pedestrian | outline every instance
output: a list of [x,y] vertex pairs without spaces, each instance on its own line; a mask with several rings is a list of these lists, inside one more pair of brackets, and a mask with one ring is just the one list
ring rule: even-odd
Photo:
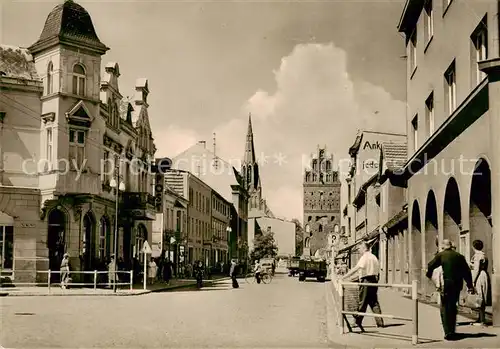
[[443,250],[436,255],[429,263],[426,275],[428,278],[432,278],[433,271],[440,266],[442,266],[443,274],[443,287],[440,295],[441,299],[440,310],[443,329],[446,341],[456,339],[456,331],[457,305],[464,280],[470,293],[474,292],[471,273],[470,269],[464,256],[454,250],[452,242],[446,238],[442,243]]
[[239,285],[237,279],[237,264],[235,260],[233,260],[235,259],[231,260],[230,275],[232,282],[232,287],[235,288],[239,288]]
[[170,280],[172,277],[172,264],[170,260],[171,259],[167,259],[166,263],[164,263],[163,274],[163,278],[166,283],[169,284]]
[[258,284],[262,283],[261,282],[262,267],[259,261],[260,260],[256,260],[255,262],[254,271],[255,278]]
[[149,283],[152,284],[154,283],[156,275],[157,275],[157,266],[154,260],[154,258],[151,258],[148,267],[148,275]]
[[195,275],[197,288],[201,288],[203,284],[202,282],[203,278],[203,274],[204,270],[203,263],[200,261],[198,261],[195,265],[194,270],[193,270]]
[[117,267],[115,260],[115,256],[113,255],[111,255],[110,262],[108,265],[108,287],[112,287],[116,282],[117,280],[117,273],[116,275]]
[[488,264],[488,259],[483,251],[484,245],[481,240],[473,240],[473,247],[474,253],[471,259],[472,278],[475,291],[482,300],[480,308],[478,308],[479,316],[477,321],[472,325],[479,326],[486,326],[486,305],[489,304],[489,277],[487,272]]
[[68,253],[64,253],[63,258],[61,262],[60,268],[61,280],[60,285],[62,289],[66,289],[69,282],[70,276],[69,255]]
[[[371,253],[370,247],[366,241],[365,241],[360,244],[359,250],[361,257],[355,267],[353,268],[343,276],[343,280],[349,280],[355,273],[359,273],[359,283],[379,283],[380,264],[376,256]],[[369,305],[374,314],[382,314],[378,299],[378,286],[359,286],[359,295],[358,312],[365,313]],[[355,323],[363,332],[364,330],[362,324],[364,316],[360,315],[354,315]],[[377,327],[384,327],[384,323],[383,319],[379,317],[375,317]]]

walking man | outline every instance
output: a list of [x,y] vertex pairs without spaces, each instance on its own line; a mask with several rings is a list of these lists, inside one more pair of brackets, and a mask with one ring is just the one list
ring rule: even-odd
[[[359,283],[378,283],[379,278],[380,266],[379,262],[376,256],[371,253],[370,248],[367,242],[362,242],[359,248],[361,256],[356,266],[349,271],[343,278],[343,280],[350,280],[355,273],[359,273]],[[365,313],[369,304],[371,308],[373,313],[377,314],[381,314],[381,311],[377,295],[378,287],[374,286],[360,286],[359,291],[359,299],[358,312]],[[353,315],[356,325],[363,331],[362,323],[363,319],[363,315]],[[375,317],[377,327],[384,327],[383,318]]]
[[235,288],[239,288],[239,285],[236,277],[237,275],[237,265],[235,259],[231,260],[230,275],[232,282],[232,287]]
[[441,292],[441,302],[440,309],[442,324],[446,340],[451,340],[456,339],[456,333],[457,303],[465,280],[470,293],[474,293],[471,271],[464,256],[454,250],[453,246],[450,240],[444,239],[442,245],[443,250],[436,255],[429,263],[426,277],[431,278],[435,269],[441,266],[443,275],[443,286]]

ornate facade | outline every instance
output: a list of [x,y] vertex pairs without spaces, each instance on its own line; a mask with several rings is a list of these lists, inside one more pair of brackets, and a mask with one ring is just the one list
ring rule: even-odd
[[[144,79],[137,80],[132,100],[125,100],[120,92],[118,81],[120,71],[117,63],[108,63],[101,78],[101,58],[110,49],[99,40],[88,12],[78,4],[68,0],[54,8],[48,16],[40,37],[28,50],[31,56],[27,61],[37,73],[35,81],[44,88],[37,102],[40,113],[36,115],[38,126],[35,139],[37,157],[30,163],[34,188],[39,191],[38,208],[41,213],[35,229],[24,239],[15,240],[13,245],[26,244],[27,249],[17,249],[14,255],[14,273],[16,269],[16,258],[29,258],[36,262],[19,264],[19,268],[33,271],[31,277],[38,270],[58,270],[63,253],[69,253],[72,270],[92,270],[104,268],[114,250],[114,235],[116,215],[116,200],[118,196],[118,258],[128,270],[140,257],[139,253],[144,240],[151,238],[151,221],[155,218],[154,201],[150,166],[156,151],[149,122],[147,97],[149,93],[148,81]],[[23,220],[23,213],[13,217],[16,230],[16,219]],[[117,195],[118,183],[123,183],[121,189]],[[4,208],[0,206],[0,210],[12,217]]]
[[340,232],[340,214],[341,184],[338,177],[338,172],[333,170],[333,155],[326,152],[326,147],[318,147],[316,154],[312,154],[310,168],[306,169],[304,174],[303,191],[303,218],[305,234],[304,237],[304,255],[310,255],[325,256],[329,245],[328,235]]

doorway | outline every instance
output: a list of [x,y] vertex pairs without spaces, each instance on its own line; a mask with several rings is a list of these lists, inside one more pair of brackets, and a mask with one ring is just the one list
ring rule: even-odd
[[[49,270],[59,270],[63,256],[65,252],[65,243],[66,221],[66,216],[60,209],[55,209],[50,212],[48,220],[48,229],[47,244],[49,255]],[[56,273],[50,277],[56,282],[60,279],[60,275]]]

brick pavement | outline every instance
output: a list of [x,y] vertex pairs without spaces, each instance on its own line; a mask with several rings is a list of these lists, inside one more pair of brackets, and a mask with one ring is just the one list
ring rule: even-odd
[[[341,335],[337,326],[337,303],[335,298],[333,281],[326,284],[327,318],[328,336],[329,340],[334,347],[359,348],[411,348],[412,323],[393,319],[383,319],[387,327],[381,329],[377,328],[373,317],[366,317],[363,323],[366,333],[360,334],[358,327],[353,329],[354,333],[348,333]],[[419,302],[419,343],[416,347],[429,348],[500,348],[500,328],[491,327],[483,328],[469,325],[473,321],[463,316],[458,316],[458,323],[457,332],[462,333],[464,338],[458,341],[444,341],[439,311],[436,307]],[[401,292],[384,289],[379,289],[379,300],[383,313],[412,318],[413,301],[405,297]],[[350,323],[354,323],[352,316],[347,316]]]

